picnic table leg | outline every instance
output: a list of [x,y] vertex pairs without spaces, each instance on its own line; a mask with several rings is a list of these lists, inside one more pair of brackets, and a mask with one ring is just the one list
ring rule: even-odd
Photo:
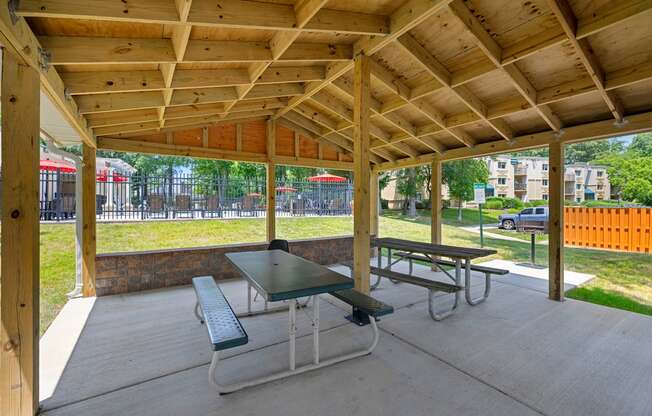
[[[382,267],[382,249],[380,246],[378,249],[377,264],[377,266],[380,270]],[[376,282],[372,285],[371,284],[370,290],[372,290],[376,289],[379,285],[381,280],[381,276],[377,274],[376,278]]]
[[296,299],[290,299],[289,302],[289,367],[291,371],[294,371],[296,366],[295,354],[296,348]]
[[[462,279],[461,274],[461,259],[456,257],[455,262],[455,282],[457,286],[461,286]],[[460,291],[455,292],[455,297],[454,306],[457,307],[460,297]]]
[[251,314],[251,285],[248,281],[247,283],[247,310],[248,314]]
[[313,298],[313,360],[314,364],[319,364],[319,327],[320,323],[319,319],[319,315],[320,301],[319,303],[320,296],[316,294]]
[[470,272],[466,275],[465,286],[465,294],[466,300],[469,305],[474,306],[479,304],[485,301],[488,297],[490,293],[491,287],[491,273],[485,273],[485,289],[483,295],[475,299],[471,298],[471,291]]
[[450,310],[440,313],[435,311],[434,304],[434,297],[435,291],[429,289],[428,294],[428,307],[429,313],[432,319],[436,321],[440,321],[449,316],[454,312],[457,307],[457,302],[455,302]]
[[204,319],[202,315],[201,308],[199,302],[196,302],[194,310],[194,313],[196,317],[200,322],[202,324],[204,323]]
[[282,371],[242,382],[228,385],[220,384],[217,380],[218,376],[217,372],[220,359],[220,351],[214,351],[208,374],[209,383],[221,394],[230,393],[244,388],[258,385],[321,368],[352,359],[370,354],[374,350],[378,343],[379,337],[379,331],[375,319],[370,318],[370,322],[373,333],[372,342],[360,350],[343,355],[330,358],[319,363],[308,364],[298,368]]

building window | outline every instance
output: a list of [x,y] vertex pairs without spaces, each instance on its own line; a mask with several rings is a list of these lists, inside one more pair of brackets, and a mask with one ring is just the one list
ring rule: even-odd
[[576,177],[580,177],[582,172],[581,170],[575,170],[575,175]]
[[600,171],[602,170],[598,171],[597,172],[597,177],[603,177],[604,171]]
[[542,199],[547,201],[548,199],[548,194],[542,194]]
[[498,197],[502,198],[506,198],[507,196],[507,194],[501,193],[503,194],[499,193],[498,196]]
[[597,190],[603,190],[603,185],[599,184],[597,186]]
[[580,184],[576,184],[576,190],[580,190],[582,189],[582,185]]
[[502,161],[499,161],[498,164],[498,169],[506,169],[506,162]]
[[543,179],[542,181],[542,185],[544,186],[548,186],[548,179]]
[[549,167],[548,163],[543,163],[542,166],[542,171],[548,171],[548,167]]
[[581,202],[581,198],[579,197],[577,197],[576,199],[576,203],[577,201],[578,203]]
[[506,185],[506,178],[498,178],[498,184],[501,185]]

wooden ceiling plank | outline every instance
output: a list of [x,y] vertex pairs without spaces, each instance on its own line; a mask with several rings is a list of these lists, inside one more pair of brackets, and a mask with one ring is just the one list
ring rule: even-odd
[[595,84],[603,99],[616,120],[621,123],[624,116],[622,104],[616,95],[611,92],[606,91],[604,87],[605,77],[604,72],[597,58],[594,54],[586,37],[579,40],[576,36],[578,22],[570,6],[566,0],[548,0],[548,4],[555,15],[562,28],[566,34],[591,78]]
[[302,66],[298,67],[268,67],[255,81],[256,84],[273,84],[278,83],[301,82],[320,81],[324,79],[325,75],[325,68],[322,66]]
[[172,106],[200,104],[224,102],[227,102],[236,98],[236,90],[232,87],[219,87],[215,88],[183,89],[174,91],[172,98],[168,105]]
[[75,97],[80,113],[84,114],[89,113],[105,112],[135,109],[162,107],[164,103],[162,95],[160,91],[153,91],[149,92],[117,93],[106,94],[82,95]]
[[98,37],[42,36],[41,36],[37,38],[40,43],[51,55],[50,63],[54,65],[69,64],[109,64],[113,63],[130,64],[176,62],[176,56],[171,41],[167,39],[106,38]]
[[86,119],[90,128],[112,126],[122,124],[141,123],[159,120],[158,119],[158,113],[156,109],[142,109],[138,110],[130,110],[110,112],[100,113],[91,113],[86,115]]
[[142,23],[174,24],[180,22],[174,2],[163,2],[156,0],[118,1],[96,0],[20,0],[16,14],[27,17],[58,18],[115,21],[122,21]]
[[652,9],[652,0],[620,0],[618,1],[608,2],[603,6],[595,11],[587,17],[577,22],[576,38],[581,39],[591,35],[643,13],[649,13]]
[[91,71],[89,72],[65,72],[61,74],[62,79],[70,94],[74,95],[81,94],[97,94],[115,92],[126,92],[156,90],[163,89],[165,86],[163,79],[159,71],[119,71],[101,72]]
[[[473,14],[466,5],[463,0],[455,0],[448,6],[451,11],[462,23],[466,29],[474,39],[477,45],[492,62],[510,81],[516,89],[530,104],[554,131],[559,131],[562,126],[560,119],[555,115],[549,107],[543,105],[544,109],[537,106],[536,91],[530,82],[515,64],[511,64],[503,65],[502,60],[503,50],[494,39],[484,28],[478,19]],[[503,120],[488,121],[503,137],[509,140],[513,137],[513,133],[505,121]]]
[[146,131],[159,128],[160,127],[158,119],[155,121],[144,122],[138,123],[130,123],[118,125],[101,127],[94,128],[93,131],[96,136],[106,136],[114,134],[132,132],[142,131]]

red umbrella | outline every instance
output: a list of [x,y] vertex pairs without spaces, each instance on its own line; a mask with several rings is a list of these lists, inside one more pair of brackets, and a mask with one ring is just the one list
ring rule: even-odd
[[309,177],[307,180],[311,182],[345,182],[348,180],[345,178],[340,176],[334,175],[327,173],[325,173],[320,175]]
[[116,182],[127,182],[128,180],[128,178],[115,172],[113,174],[113,181]]
[[283,186],[276,188],[276,191],[279,192],[297,192],[297,189],[290,187],[286,186]]
[[40,170],[51,171],[59,171],[69,173],[77,171],[74,165],[62,160],[52,160],[46,159],[44,160],[40,160]]
[[[108,180],[108,170],[104,170],[102,171],[96,175],[96,180],[99,182],[107,182]],[[113,182],[127,182],[128,178],[115,172],[114,171],[112,178],[113,178]]]

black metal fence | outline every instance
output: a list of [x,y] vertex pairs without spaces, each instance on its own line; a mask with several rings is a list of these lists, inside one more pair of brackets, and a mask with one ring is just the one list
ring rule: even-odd
[[[227,177],[210,177],[190,175],[124,175],[115,173],[107,175],[98,175],[96,182],[97,220],[137,220],[160,219],[215,218],[262,217],[266,216],[266,179],[262,177],[247,179]],[[351,215],[353,191],[351,182],[330,183],[301,181],[277,182],[276,199],[276,216],[302,216]],[[75,218],[75,174],[58,171],[40,171],[40,205],[41,219],[45,221],[59,221]]]

